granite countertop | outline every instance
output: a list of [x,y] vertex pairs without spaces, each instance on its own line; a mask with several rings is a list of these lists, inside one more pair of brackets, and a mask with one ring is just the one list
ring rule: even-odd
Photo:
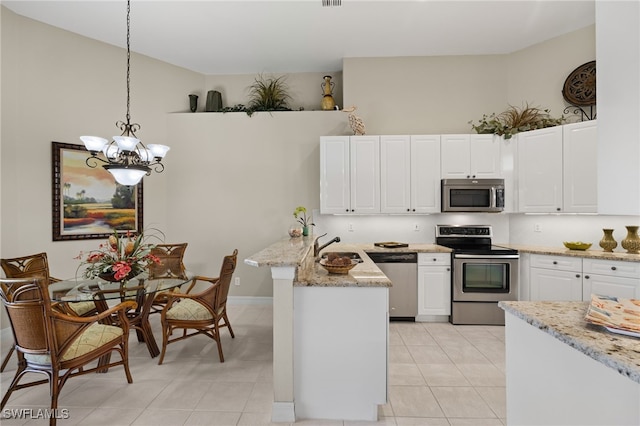
[[584,319],[589,302],[560,302],[540,301],[536,302],[514,301],[501,301],[498,305],[506,311],[524,320],[531,325],[561,341],[601,363],[617,371],[622,375],[640,384],[640,338],[630,337],[609,332],[603,327],[587,323]]
[[388,248],[378,247],[371,243],[334,243],[324,249],[321,253],[334,251],[349,252],[358,252],[363,261],[344,275],[330,274],[313,258],[313,244],[316,236],[308,236],[308,237],[284,239],[277,242],[244,260],[247,265],[258,267],[266,266],[273,267],[296,267],[296,277],[294,281],[294,286],[347,287],[391,287],[391,282],[368,256],[365,252],[407,252],[430,253],[450,253],[451,249],[433,244],[411,244],[407,247],[397,248]]
[[580,250],[570,250],[564,247],[554,247],[534,246],[524,245],[504,244],[496,243],[496,245],[516,249],[522,253],[526,253],[548,255],[558,255],[574,257],[599,259],[606,260],[640,262],[640,254],[631,254],[624,252],[605,252],[602,250],[591,249],[582,251]]

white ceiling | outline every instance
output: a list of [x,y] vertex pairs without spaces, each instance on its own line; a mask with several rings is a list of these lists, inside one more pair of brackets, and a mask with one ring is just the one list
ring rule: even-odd
[[[540,1],[454,1],[407,1],[343,0],[340,7],[322,7],[322,0],[254,1],[243,0],[169,1],[133,0],[131,6],[131,50],[173,64],[205,74],[243,74],[341,71],[344,57],[377,57],[499,54],[509,53],[595,23],[595,1],[544,0]],[[104,1],[92,0],[60,1],[2,0],[2,5],[18,14],[95,39],[122,47],[126,47],[126,1]]]

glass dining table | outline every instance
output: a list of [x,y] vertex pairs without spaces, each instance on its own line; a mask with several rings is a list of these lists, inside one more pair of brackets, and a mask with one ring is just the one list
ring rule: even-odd
[[126,312],[130,327],[135,329],[139,342],[145,343],[152,358],[159,355],[160,351],[152,332],[149,317],[155,296],[158,292],[169,291],[191,282],[191,273],[183,277],[176,277],[150,278],[144,273],[123,284],[119,282],[110,282],[100,278],[90,279],[75,279],[64,280],[52,283],[48,286],[51,300],[60,303],[71,303],[94,302],[99,313],[124,300],[134,300],[137,304],[137,308]]

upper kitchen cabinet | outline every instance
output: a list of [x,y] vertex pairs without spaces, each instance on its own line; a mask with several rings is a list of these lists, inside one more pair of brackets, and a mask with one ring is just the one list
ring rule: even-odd
[[564,212],[586,213],[597,213],[597,188],[598,184],[597,161],[597,125],[596,120],[563,125],[563,206]]
[[381,182],[380,189],[381,213],[431,213],[440,211],[440,135],[404,135],[402,136],[380,136],[380,174]]
[[497,178],[502,177],[500,165],[501,163],[500,142],[498,138],[490,134],[452,134],[452,135],[441,135],[441,178],[446,179],[489,178]]
[[595,121],[582,122],[519,133],[517,139],[518,211],[526,213],[595,213],[597,209],[597,130]]
[[321,214],[343,214],[347,213],[370,214],[380,212],[380,142],[378,136],[327,136],[320,139],[320,182],[321,186],[320,195],[321,200],[320,208]]

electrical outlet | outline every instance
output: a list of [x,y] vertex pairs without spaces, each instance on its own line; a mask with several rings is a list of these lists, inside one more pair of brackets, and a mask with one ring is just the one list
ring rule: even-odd
[[542,229],[541,224],[534,224],[534,232],[542,232]]
[[417,223],[415,223],[413,229],[415,231],[420,231],[420,225]]
[[234,285],[236,286],[240,286],[240,277],[235,277],[234,280]]
[[348,232],[353,232],[354,230],[354,228],[353,223],[349,223],[348,226]]

